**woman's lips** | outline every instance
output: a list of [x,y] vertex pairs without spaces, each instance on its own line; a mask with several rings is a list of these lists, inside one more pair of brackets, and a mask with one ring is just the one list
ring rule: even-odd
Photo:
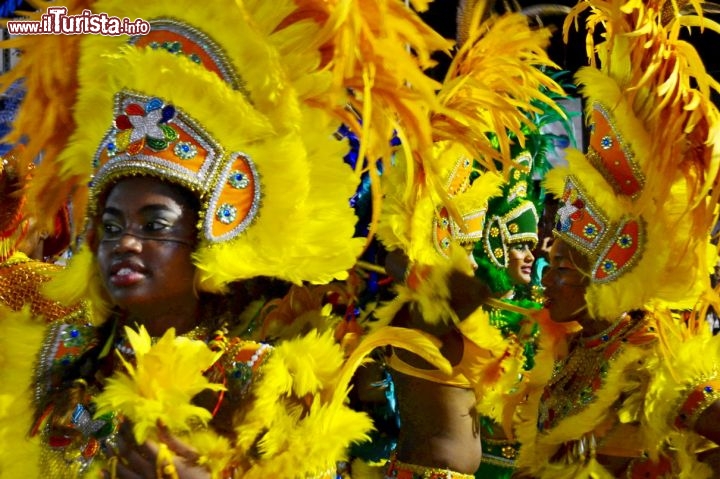
[[111,274],[110,279],[111,284],[122,287],[130,286],[136,284],[141,281],[145,278],[145,274],[133,268],[127,267],[121,267],[116,271]]

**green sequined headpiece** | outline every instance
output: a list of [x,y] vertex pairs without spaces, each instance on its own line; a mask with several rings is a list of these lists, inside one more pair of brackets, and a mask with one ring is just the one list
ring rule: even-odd
[[503,195],[490,200],[481,240],[476,243],[473,249],[473,256],[477,264],[476,277],[483,279],[494,292],[505,292],[512,289],[513,285],[507,271],[509,259],[509,250],[512,245],[529,242],[534,249],[538,242],[538,216],[534,203],[527,199],[531,168],[531,154],[523,151],[515,160],[517,166],[511,171],[507,182],[503,187]]

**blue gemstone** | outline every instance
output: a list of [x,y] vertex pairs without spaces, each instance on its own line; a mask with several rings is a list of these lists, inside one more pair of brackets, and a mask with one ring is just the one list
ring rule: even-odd
[[75,338],[79,336],[79,331],[76,329],[72,329],[70,332],[71,337]]
[[610,339],[609,336],[610,335],[603,335],[601,338],[602,341],[606,342]]
[[153,111],[159,109],[163,106],[163,101],[158,98],[152,98],[146,103],[145,108],[146,112]]
[[714,390],[712,386],[705,386],[704,391],[706,393],[711,394]]
[[250,184],[250,180],[248,179],[247,175],[240,171],[232,172],[228,180],[230,185],[234,188],[239,189],[244,189]]
[[237,212],[236,208],[233,206],[228,204],[224,204],[219,207],[217,211],[217,217],[219,221],[225,224],[231,224],[235,219]]
[[84,411],[85,411],[84,407],[80,404],[78,404],[75,409],[72,416],[72,423],[77,424],[80,419],[81,418]]
[[161,122],[166,122],[174,118],[176,111],[174,107],[175,106],[169,105],[165,106],[162,110],[162,115]]

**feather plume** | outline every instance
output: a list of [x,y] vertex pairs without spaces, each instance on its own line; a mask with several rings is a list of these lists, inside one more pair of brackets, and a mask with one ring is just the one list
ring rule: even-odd
[[39,466],[40,450],[39,437],[30,438],[29,433],[34,422],[33,393],[34,363],[42,345],[45,329],[45,323],[41,318],[33,317],[29,307],[15,313],[0,305],[0,368],[3,372],[3,380],[0,385],[0,441],[7,446],[12,443],[13,447],[4,447],[0,452],[0,475],[7,477],[40,476]]
[[[587,298],[593,315],[597,317],[617,317],[621,312],[647,305],[654,298],[663,298],[679,307],[692,309],[710,287],[706,267],[708,249],[707,232],[714,226],[720,163],[719,126],[720,114],[710,99],[711,90],[718,90],[718,84],[707,72],[698,54],[689,42],[680,38],[681,26],[694,26],[718,31],[718,24],[702,16],[702,1],[686,2],[681,10],[674,1],[640,2],[618,0],[600,1],[586,0],[575,6],[565,22],[565,35],[581,13],[587,13],[588,55],[591,66],[580,70],[576,76],[587,99],[587,117],[598,102],[611,114],[614,131],[631,153],[637,175],[642,175],[640,191],[632,196],[617,195],[608,181],[579,153],[569,153],[570,169],[553,173],[548,180],[556,194],[562,194],[557,177],[572,174],[585,190],[588,200],[607,216],[612,226],[625,219],[636,219],[647,225],[640,252],[632,267],[612,281],[590,285]],[[601,29],[604,41],[595,43]]]
[[219,353],[211,351],[204,342],[175,336],[174,328],[169,329],[154,345],[146,329],[142,325],[138,332],[126,327],[125,332],[134,351],[136,362],[134,366],[118,355],[125,369],[107,380],[105,390],[94,399],[98,407],[97,416],[108,412],[119,411],[131,420],[136,441],[141,445],[146,439],[156,436],[153,432],[160,422],[175,434],[187,432],[197,425],[204,425],[211,417],[211,412],[201,407],[192,405],[190,401],[195,395],[206,389],[217,391],[225,389],[222,385],[210,383],[203,374],[218,358]]
[[103,287],[95,257],[87,245],[83,245],[71,258],[67,267],[58,269],[48,272],[50,280],[41,286],[41,292],[48,297],[65,305],[73,305],[83,301],[87,303],[90,321],[100,321],[107,316],[110,308],[109,301]]
[[[237,430],[240,450],[247,450],[256,440],[261,456],[249,469],[242,471],[244,477],[286,477],[291,470],[293,477],[302,476],[302,472],[317,474],[332,470],[336,461],[346,458],[347,448],[352,442],[366,440],[373,423],[365,414],[350,410],[346,403],[349,382],[357,368],[364,363],[368,354],[378,347],[391,345],[411,350],[443,370],[449,371],[450,365],[439,352],[437,341],[417,331],[387,327],[379,329],[365,337],[347,360],[343,360],[343,350],[333,341],[331,332],[321,334],[314,332],[297,339],[284,342],[277,346],[263,367],[262,377],[256,385],[256,398],[244,420]],[[307,437],[324,437],[324,441],[307,441]]]
[[[75,75],[82,35],[22,35],[0,42],[0,49],[17,49],[23,53],[14,68],[0,76],[0,90],[5,91],[17,80],[22,80],[31,100],[23,103],[13,124],[13,129],[5,141],[14,143],[25,137],[26,146],[18,158],[21,171],[26,171],[42,153],[44,160],[34,173],[41,178],[51,178],[57,156],[67,143],[76,125],[72,113],[72,105],[75,100],[79,81]],[[46,211],[58,211],[70,195],[72,186],[57,181],[48,183],[48,189],[41,203],[35,206],[34,182],[30,184],[29,207],[31,213],[40,213],[35,216],[49,231],[53,231],[52,215],[42,215]],[[39,21],[46,8],[55,2],[39,1],[32,5],[39,11],[19,13],[24,20]],[[72,0],[63,4],[71,15],[93,7],[93,0]]]
[[[500,169],[508,172],[512,156],[510,152],[511,134],[521,145],[525,142],[522,127],[535,128],[527,114],[541,112],[532,102],[539,101],[555,109],[562,118],[566,115],[543,90],[548,90],[562,96],[563,90],[552,78],[543,73],[542,67],[557,68],[546,53],[551,33],[549,29],[532,29],[528,24],[527,18],[519,13],[492,17],[484,23],[477,22],[470,25],[467,40],[454,56],[442,87],[438,94],[441,110],[432,117],[434,139],[449,139],[460,142],[466,146],[476,160],[481,162],[484,170],[493,171]],[[495,136],[499,144],[499,149],[495,148],[488,136],[489,132]]]

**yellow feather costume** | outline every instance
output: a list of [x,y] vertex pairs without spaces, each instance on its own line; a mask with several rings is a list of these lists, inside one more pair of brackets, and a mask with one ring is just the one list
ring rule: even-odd
[[[426,270],[417,288],[398,287],[398,298],[385,315],[392,316],[405,302],[419,303],[424,319],[430,323],[454,321],[454,314],[448,304],[447,275],[454,269],[471,274],[471,266],[463,247],[479,239],[489,198],[498,194],[502,179],[498,171],[509,171],[512,161],[510,153],[510,133],[523,143],[522,126],[533,127],[524,112],[535,111],[532,100],[554,104],[540,90],[546,88],[559,92],[562,88],[535,67],[554,65],[543,50],[549,39],[549,30],[530,28],[525,17],[520,14],[492,17],[481,24],[482,4],[478,3],[472,12],[467,41],[459,47],[437,97],[441,107],[429,117],[435,142],[430,156],[421,156],[423,152],[399,151],[397,160],[386,167],[382,184],[384,200],[377,236],[390,249],[402,249],[413,263]],[[421,168],[413,169],[409,154],[422,158]],[[493,146],[488,134],[496,135],[500,149]],[[470,174],[480,175],[471,185]]]
[[[22,115],[14,132],[32,137],[34,151],[46,149],[30,192],[36,211],[54,211],[56,204],[71,195],[76,226],[88,224],[88,240],[52,285],[53,296],[64,300],[91,299],[91,316],[52,324],[46,334],[38,368],[35,423],[24,410],[17,417],[26,423],[9,432],[23,436],[31,423],[42,441],[42,472],[58,477],[78,477],[108,466],[97,443],[113,435],[121,416],[134,422],[136,439],[157,438],[157,419],[188,442],[215,477],[326,477],[352,441],[363,439],[372,426],[367,416],[348,409],[345,400],[351,375],[372,349],[388,344],[414,351],[444,371],[449,368],[433,341],[416,332],[381,329],[361,343],[348,359],[330,335],[311,334],[271,348],[233,340],[220,358],[202,342],[166,335],[155,344],[145,333],[125,333],[137,355],[135,362],[122,360],[111,377],[93,376],[89,386],[78,380],[72,385],[79,398],[52,396],[65,366],[93,351],[101,362],[119,360],[115,332],[104,345],[100,331],[112,327],[92,248],[94,225],[103,196],[116,181],[132,175],[152,175],[190,190],[199,200],[198,246],[193,254],[199,292],[219,293],[231,282],[264,274],[292,281],[322,283],[346,277],[366,239],[353,237],[355,217],[348,203],[359,177],[341,161],[348,148],[333,136],[342,119],[356,129],[370,158],[389,159],[391,133],[398,130],[415,152],[433,145],[428,113],[436,109],[435,82],[422,74],[432,51],[450,46],[409,10],[394,0],[322,2],[222,1],[203,6],[191,1],[132,2],[105,0],[70,6],[70,15],[85,6],[109,15],[147,20],[152,28],[148,36],[45,36],[39,42],[27,37],[7,46],[19,46],[31,52],[7,79],[43,72],[43,78],[28,81],[28,98],[41,100],[47,82],[67,85],[68,94],[40,104],[30,101],[27,111],[39,116],[38,107],[49,108],[42,134]],[[253,389],[225,436],[203,426],[209,416],[189,402],[189,398],[222,389],[223,376],[213,376],[217,364],[241,374],[252,368]],[[53,55],[54,63],[38,70],[38,55]],[[25,383],[13,393],[29,405]],[[25,369],[16,377],[27,383],[32,375]],[[27,351],[22,356],[25,366],[34,363]],[[163,447],[159,459],[168,458],[169,451]],[[246,394],[229,389],[218,394]],[[62,401],[76,406],[65,412]]]
[[[608,320],[612,326],[593,337],[544,334],[549,323],[541,322],[541,347],[518,415],[517,438],[523,444],[518,463],[523,472],[537,478],[612,477],[715,477],[713,471],[696,456],[709,445],[693,429],[694,421],[718,395],[716,391],[720,343],[697,313],[710,297],[708,233],[714,224],[720,154],[717,109],[710,100],[710,89],[719,86],[708,75],[692,46],[678,37],[680,26],[693,25],[717,29],[718,25],[700,16],[680,14],[692,8],[699,13],[703,3],[599,1],[580,1],[566,21],[566,29],[587,9],[588,49],[592,67],[579,70],[577,78],[587,99],[586,115],[591,131],[587,153],[569,152],[569,167],[549,172],[546,185],[561,201],[554,234],[589,259],[589,283],[585,297],[590,318]],[[605,41],[595,45],[593,34],[602,26]]]
[[29,307],[19,312],[13,312],[0,305],[0,341],[1,345],[0,368],[3,373],[3,380],[0,386],[0,414],[2,425],[0,429],[0,437],[3,443],[14,447],[4,447],[0,452],[0,477],[40,477],[40,473],[38,457],[40,453],[40,438],[29,439],[28,435],[32,425],[33,407],[32,397],[34,360],[42,343],[46,325],[29,311]]

